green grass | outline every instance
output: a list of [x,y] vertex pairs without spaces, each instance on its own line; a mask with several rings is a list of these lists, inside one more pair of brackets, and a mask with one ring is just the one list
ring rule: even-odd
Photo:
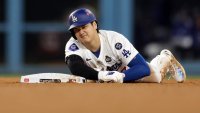
[[190,79],[200,79],[200,75],[188,75],[187,78]]
[[0,74],[0,77],[13,77],[22,76],[20,74]]

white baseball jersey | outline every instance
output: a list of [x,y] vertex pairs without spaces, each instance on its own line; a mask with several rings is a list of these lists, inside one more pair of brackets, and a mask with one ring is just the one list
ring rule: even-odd
[[73,54],[80,55],[87,65],[93,68],[98,71],[102,70],[106,71],[122,71],[123,68],[128,65],[128,64],[138,53],[138,52],[128,40],[122,35],[118,33],[113,31],[103,30],[99,30],[100,32],[99,34],[101,46],[100,51],[99,57],[98,58],[89,50],[80,42],[72,37],[70,39],[67,43],[65,49],[65,57],[66,57]]

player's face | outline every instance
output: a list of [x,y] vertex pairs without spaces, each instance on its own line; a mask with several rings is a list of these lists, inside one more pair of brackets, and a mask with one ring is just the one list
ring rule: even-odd
[[76,27],[73,29],[76,37],[77,37],[77,39],[83,43],[88,43],[92,41],[96,35],[97,33],[96,28],[97,30],[97,26],[95,22],[93,22],[82,26]]

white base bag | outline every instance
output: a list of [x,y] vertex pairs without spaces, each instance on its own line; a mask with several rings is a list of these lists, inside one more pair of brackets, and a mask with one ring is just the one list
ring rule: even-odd
[[23,83],[85,83],[86,81],[86,79],[82,77],[72,75],[68,74],[58,73],[39,73],[35,74],[32,74],[21,76],[20,82]]

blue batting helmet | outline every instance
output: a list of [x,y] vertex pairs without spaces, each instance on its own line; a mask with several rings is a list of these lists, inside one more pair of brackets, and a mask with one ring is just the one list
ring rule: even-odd
[[69,24],[69,29],[67,30],[70,30],[74,28],[75,27],[76,27],[88,24],[89,23],[96,20],[96,18],[94,14],[88,9],[84,8],[79,8],[81,9],[78,9],[72,12],[69,16],[68,22]]

